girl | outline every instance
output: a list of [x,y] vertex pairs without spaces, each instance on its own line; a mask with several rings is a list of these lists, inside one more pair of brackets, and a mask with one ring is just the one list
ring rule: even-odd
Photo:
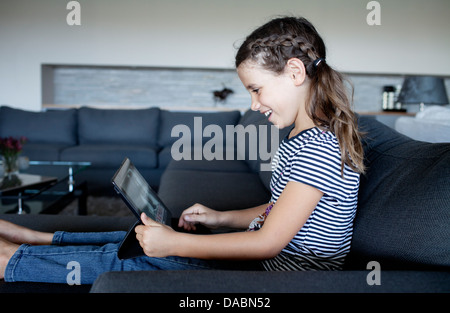
[[[359,174],[364,171],[362,146],[342,77],[327,64],[324,43],[312,24],[302,18],[287,17],[275,19],[257,29],[246,38],[236,54],[236,68],[241,81],[251,94],[251,108],[267,116],[270,122],[281,128],[295,125],[282,142],[274,160],[271,184],[272,197],[270,203],[245,210],[219,212],[197,204],[185,210],[179,220],[179,226],[191,231],[199,223],[211,228],[222,226],[245,229],[249,231],[209,235],[198,235],[177,232],[142,215],[143,225],[136,227],[136,235],[147,256],[122,261],[117,259],[117,243],[107,243],[120,241],[124,234],[120,232],[95,234],[75,234],[60,232],[54,234],[40,233],[4,222],[0,223],[0,263],[0,276],[9,281],[23,280],[65,282],[68,262],[77,260],[83,270],[82,283],[92,283],[101,272],[119,270],[180,269],[215,268],[232,264],[236,266],[237,262],[217,262],[213,260],[256,260],[265,270],[340,270],[350,247],[359,186]],[[64,246],[58,245],[82,241],[90,245]],[[47,246],[30,246],[35,244]]]

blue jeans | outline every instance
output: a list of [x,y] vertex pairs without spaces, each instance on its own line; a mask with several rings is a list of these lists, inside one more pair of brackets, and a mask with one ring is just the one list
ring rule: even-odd
[[118,259],[117,252],[121,241],[127,233],[122,231],[115,232],[85,233],[55,232],[52,245],[42,246],[33,246],[26,244],[21,245],[11,258],[5,270],[5,281],[10,282],[24,281],[33,282],[68,283],[73,274],[74,264],[78,265],[80,284],[92,284],[99,275],[104,272],[115,271],[162,270],[187,270],[240,268],[236,263],[232,265],[220,262],[190,258],[177,257],[153,258],[145,256],[123,260]]

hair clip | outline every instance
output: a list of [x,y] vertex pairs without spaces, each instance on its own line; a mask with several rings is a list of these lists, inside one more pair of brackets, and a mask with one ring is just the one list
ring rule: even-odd
[[323,60],[325,63],[325,59],[323,58],[317,58],[314,62],[313,60],[313,65],[316,69],[317,67]]

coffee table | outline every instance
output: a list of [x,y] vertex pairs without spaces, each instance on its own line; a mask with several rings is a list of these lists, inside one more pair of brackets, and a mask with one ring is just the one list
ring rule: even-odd
[[69,204],[76,199],[78,199],[78,214],[83,215],[87,215],[87,183],[84,181],[76,181],[77,174],[87,169],[92,164],[88,162],[43,161],[42,161],[29,161],[27,165],[17,174],[0,178],[0,213],[35,214],[57,214]]

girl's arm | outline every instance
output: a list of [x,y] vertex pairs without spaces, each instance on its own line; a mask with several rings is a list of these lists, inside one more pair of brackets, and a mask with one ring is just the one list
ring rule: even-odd
[[173,255],[209,259],[265,259],[274,257],[290,242],[306,221],[316,206],[323,194],[316,188],[297,182],[289,182],[268,216],[263,226],[260,230],[252,232],[244,232],[209,235],[198,235],[175,232],[169,227],[155,222],[147,217],[142,218],[145,225],[136,227],[137,237],[147,256],[162,257]]
[[265,204],[252,208],[241,210],[222,211],[222,212],[213,210],[200,204],[196,204],[182,212],[179,221],[178,226],[186,229],[187,230],[191,230],[195,229],[195,224],[200,223],[212,229],[221,227],[225,227],[239,229],[246,229],[254,218],[263,213],[269,204]]

